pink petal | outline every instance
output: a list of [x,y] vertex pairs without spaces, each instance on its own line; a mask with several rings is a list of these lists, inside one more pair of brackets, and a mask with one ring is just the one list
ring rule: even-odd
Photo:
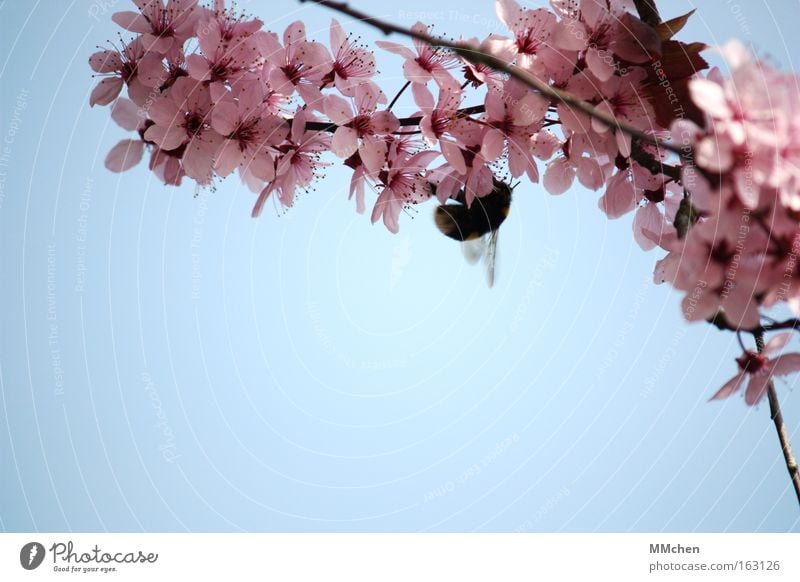
[[600,207],[610,219],[617,219],[634,209],[638,201],[634,185],[626,179],[614,177],[609,183],[609,185],[599,202]]
[[769,357],[779,352],[788,344],[792,337],[792,332],[783,332],[772,337],[767,343],[763,352],[763,355]]
[[596,76],[598,80],[602,82],[606,81],[612,77],[615,69],[613,59],[610,53],[606,52],[602,56],[596,48],[589,48],[586,55],[586,61],[590,71]]
[[351,121],[354,117],[352,108],[349,102],[337,95],[329,95],[324,98],[323,107],[325,113],[333,123],[342,126]]
[[407,80],[416,83],[424,84],[431,80],[432,76],[430,72],[424,69],[414,60],[406,60],[403,66],[404,75]]
[[371,116],[371,123],[373,128],[376,133],[381,133],[386,134],[394,132],[398,130],[400,126],[400,123],[397,117],[389,111],[380,111]]
[[525,126],[537,123],[542,120],[547,112],[550,101],[536,94],[529,93],[521,99],[517,105],[513,107],[511,111],[513,124],[520,126]]
[[585,29],[584,24],[575,19],[565,19],[558,23],[553,34],[552,41],[555,46],[561,49],[579,51],[585,49],[590,35]]
[[506,108],[503,99],[503,95],[500,91],[494,90],[488,90],[484,103],[486,112],[490,118],[500,121],[504,120],[506,113]]
[[371,173],[379,173],[383,168],[387,152],[387,145],[385,141],[372,138],[368,136],[364,138],[364,143],[358,149],[362,161],[366,169]]
[[792,353],[779,356],[770,361],[773,365],[772,372],[774,376],[785,376],[800,371],[800,354],[796,353]]
[[416,104],[424,111],[428,114],[434,107],[434,99],[432,93],[427,88],[425,84],[415,83],[411,86],[413,98]]
[[198,81],[205,81],[211,79],[210,64],[206,58],[199,54],[194,53],[186,57],[186,63],[190,77]]
[[114,22],[123,28],[132,32],[141,33],[151,32],[152,27],[145,17],[140,13],[129,11],[123,11],[112,14],[112,21]]
[[214,168],[221,177],[226,177],[236,169],[242,160],[242,153],[236,141],[232,140],[226,140],[218,152],[214,162]]
[[152,53],[147,53],[139,62],[137,68],[137,76],[145,86],[152,87],[157,87],[164,83],[167,77],[167,72],[164,67],[163,61],[161,57]]
[[346,35],[338,21],[336,19],[332,19],[330,29],[330,41],[331,47],[334,52],[338,51],[346,41]]
[[723,385],[709,400],[720,400],[728,397],[735,392],[739,390],[746,376],[746,372],[740,372]]
[[139,110],[138,106],[128,99],[121,98],[116,101],[112,107],[111,114],[112,119],[121,127],[129,131],[136,131],[142,119],[139,115]]
[[113,101],[120,93],[124,84],[122,78],[118,77],[109,77],[101,80],[91,93],[90,100],[90,106],[98,105],[107,105]]
[[416,56],[414,52],[409,48],[400,44],[388,41],[376,41],[375,44],[379,47],[400,56],[405,59],[409,59],[413,60]]
[[444,157],[453,169],[453,170],[459,174],[465,174],[467,170],[466,167],[466,163],[460,147],[456,144],[445,140],[440,140],[440,148]]
[[553,195],[560,195],[566,192],[571,186],[575,176],[575,170],[566,158],[558,158],[547,165],[543,179],[543,185],[548,192]]
[[510,30],[515,31],[519,25],[519,21],[522,11],[520,6],[515,0],[497,0],[495,4],[495,10],[498,17],[503,24]]
[[694,79],[689,83],[690,93],[693,101],[702,109],[713,117],[720,119],[729,119],[731,115],[731,111],[723,87],[712,81],[705,79]]
[[355,153],[358,149],[358,133],[353,129],[345,126],[341,126],[336,129],[331,142],[331,152],[341,158],[346,159]]
[[140,37],[141,39],[142,46],[145,50],[163,54],[167,53],[172,46],[174,41],[173,36],[158,36],[145,33]]
[[90,66],[95,72],[104,73],[116,72],[122,69],[122,61],[118,52],[109,50],[97,52],[90,56],[89,61]]
[[648,203],[644,207],[640,207],[636,212],[633,224],[634,238],[641,248],[646,251],[651,250],[656,247],[665,225],[664,220],[656,205],[652,203]]
[[301,21],[296,21],[287,26],[284,33],[284,44],[287,45],[294,43],[301,43],[306,41],[306,36],[304,23]]
[[751,375],[749,383],[745,392],[745,401],[748,405],[752,406],[758,403],[766,393],[771,379],[771,375],[767,373],[762,373]]
[[188,143],[183,158],[183,166],[187,176],[194,178],[199,184],[206,184],[211,180],[213,159],[214,157],[213,152],[206,147],[200,139],[195,138]]
[[503,133],[497,129],[493,129],[488,131],[484,138],[481,154],[488,162],[492,162],[502,155],[505,147],[505,137]]
[[234,132],[238,126],[239,122],[238,111],[236,104],[232,102],[224,101],[219,101],[212,111],[211,125],[216,132],[223,136],[228,136]]
[[142,158],[144,150],[144,142],[140,140],[135,140],[127,139],[121,141],[111,149],[105,159],[105,167],[113,172],[122,172],[127,170],[139,163]]
[[174,126],[152,125],[147,130],[144,136],[147,141],[151,141],[155,143],[164,150],[169,151],[176,149],[184,143],[186,138],[186,133],[184,129]]

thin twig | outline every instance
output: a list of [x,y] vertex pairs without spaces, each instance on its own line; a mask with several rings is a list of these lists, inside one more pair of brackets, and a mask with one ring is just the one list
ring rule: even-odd
[[391,110],[400,97],[409,86],[410,86],[411,82],[407,81],[398,92],[389,104],[387,108],[388,111],[392,111]]
[[482,52],[471,46],[409,29],[375,17],[356,9],[350,7],[347,3],[334,0],[298,0],[303,3],[311,2],[331,9],[375,27],[386,35],[395,33],[415,39],[434,47],[441,47],[449,50],[473,64],[484,65],[496,71],[504,73],[551,99],[562,102],[601,122],[610,128],[615,128],[642,142],[649,143],[679,155],[683,153],[680,147],[644,132],[630,124],[605,113],[573,94],[553,87],[546,82],[515,66],[510,65],[490,54]]
[[[793,454],[789,435],[785,425],[780,405],[775,388],[774,383],[771,379],[768,384],[767,393],[770,409],[770,414],[776,429],[785,461],[799,504],[800,504],[800,471],[796,460]],[[758,332],[754,334],[758,352],[761,353],[764,349],[764,336],[763,332]]]
[[[336,131],[338,125],[328,122],[306,122],[306,130],[311,131],[324,131],[332,133]],[[485,108],[482,104],[461,109],[456,112],[456,117],[467,117],[485,112]],[[421,116],[405,118],[398,119],[401,127],[409,127],[418,126],[422,120]],[[289,119],[288,121],[291,126],[292,119]]]

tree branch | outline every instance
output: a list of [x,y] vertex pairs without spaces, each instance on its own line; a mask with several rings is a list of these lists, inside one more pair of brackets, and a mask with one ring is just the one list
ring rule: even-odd
[[[770,408],[770,414],[773,421],[778,435],[786,466],[790,476],[799,503],[800,505],[800,473],[797,462],[792,451],[789,435],[785,425],[777,394],[775,388],[774,383],[771,379],[768,384],[767,394]],[[761,353],[764,349],[764,336],[763,332],[756,332],[754,335],[758,352]]]
[[444,48],[449,50],[473,64],[483,65],[506,74],[552,100],[562,102],[601,122],[610,128],[619,130],[642,142],[652,144],[681,156],[683,151],[677,146],[646,133],[626,122],[620,120],[599,110],[589,103],[568,92],[553,87],[546,82],[515,66],[510,65],[490,54],[481,52],[470,46],[409,29],[377,18],[359,10],[352,8],[345,2],[333,0],[298,0],[302,3],[311,2],[326,7],[377,28],[386,35],[395,33],[421,41],[431,46]]
[[[335,132],[338,126],[335,124],[327,122],[306,122],[306,130],[313,131],[324,131],[332,133]],[[485,112],[484,104],[461,109],[456,112],[457,117],[466,117]],[[398,119],[401,127],[409,127],[418,126],[422,120],[422,116],[414,116],[416,117],[402,118]],[[293,119],[288,119],[290,126]]]

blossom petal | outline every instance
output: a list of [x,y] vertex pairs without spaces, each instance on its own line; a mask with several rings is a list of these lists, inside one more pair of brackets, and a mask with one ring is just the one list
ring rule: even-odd
[[142,158],[144,150],[144,142],[140,140],[135,140],[127,139],[119,142],[111,149],[105,159],[105,167],[112,172],[122,172],[127,170],[139,163]]
[[771,361],[773,366],[772,371],[773,375],[778,376],[785,376],[800,371],[800,354],[796,353],[792,353],[779,356]]
[[746,372],[740,372],[723,385],[709,400],[720,400],[728,397],[740,389],[746,376]]
[[101,80],[91,93],[90,100],[90,106],[99,105],[107,105],[117,98],[121,91],[124,83],[121,77],[109,77]]
[[358,133],[350,127],[341,126],[336,129],[331,142],[331,152],[341,158],[346,159],[355,153],[358,149]]
[[751,375],[749,383],[745,392],[745,402],[751,406],[756,405],[763,397],[766,393],[771,379],[771,375],[767,373],[760,373]]

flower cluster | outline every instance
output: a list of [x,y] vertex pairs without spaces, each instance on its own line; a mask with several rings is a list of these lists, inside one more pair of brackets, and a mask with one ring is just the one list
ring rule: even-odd
[[[544,178],[545,187],[554,194],[566,190],[574,177],[593,189],[608,187],[600,206],[613,218],[642,204],[641,229],[668,226],[674,212],[666,177],[647,174],[631,160],[631,137],[571,111],[504,75],[417,40],[412,47],[381,40],[375,45],[401,58],[403,71],[419,115],[402,121],[393,114],[385,94],[375,81],[375,55],[332,20],[328,45],[307,39],[303,22],[291,23],[281,36],[262,30],[262,21],[233,14],[221,0],[206,8],[193,0],[135,0],[139,12],[117,12],[112,20],[136,36],[121,47],[94,53],[89,64],[102,78],[91,95],[91,104],[113,104],[112,116],[124,128],[138,133],[138,139],[122,140],[109,154],[105,164],[115,172],[130,169],[150,149],[150,167],[165,183],[178,185],[185,176],[204,186],[235,171],[258,196],[254,215],[273,192],[282,205],[292,205],[296,189],[308,187],[329,162],[322,159],[326,151],[353,170],[351,193],[363,212],[367,187],[378,194],[371,217],[396,233],[403,209],[429,198],[434,190],[440,202],[462,193],[467,204],[491,192],[496,174],[539,180],[538,160],[549,161]],[[553,1],[553,10],[523,8],[513,0],[497,0],[497,12],[510,34],[463,40],[464,44],[513,64],[555,86],[574,91],[602,109],[647,131],[652,130],[652,106],[642,97],[650,81],[645,65],[660,55],[662,38],[630,12],[623,1],[582,0],[578,10],[572,3]],[[412,29],[424,35],[429,29],[419,22]],[[655,245],[647,237],[636,235],[644,247]],[[129,101],[118,96],[125,87]],[[398,174],[408,178],[397,184]]]
[[[576,181],[599,194],[598,206],[611,220],[633,213],[634,240],[645,250],[660,247],[669,252],[656,268],[656,278],[686,292],[683,311],[688,320],[724,319],[731,328],[748,331],[759,327],[763,311],[785,300],[800,313],[800,100],[797,77],[781,73],[753,58],[738,44],[723,49],[732,71],[727,79],[716,69],[702,76],[708,65],[699,54],[706,46],[675,40],[690,14],[652,26],[640,20],[632,0],[550,0],[551,8],[524,8],[515,0],[496,0],[496,14],[509,32],[458,41],[461,50],[452,52],[425,42],[426,24],[415,23],[413,47],[382,40],[374,44],[399,59],[406,82],[391,102],[376,80],[376,55],[333,19],[327,44],[308,39],[302,22],[291,23],[281,35],[263,30],[261,20],[234,14],[221,0],[206,8],[194,0],[133,0],[139,10],[114,14],[113,20],[135,36],[121,47],[92,54],[89,65],[102,77],[91,96],[91,104],[112,105],[112,119],[137,137],[119,142],[105,158],[112,171],[128,170],[150,151],[150,169],[167,184],[178,185],[187,177],[204,187],[235,172],[257,196],[252,214],[258,215],[269,198],[291,207],[298,189],[308,188],[330,163],[352,169],[350,191],[358,212],[366,211],[368,190],[376,194],[370,218],[396,233],[403,211],[430,198],[470,203],[493,192],[495,180],[526,178],[558,196]],[[538,92],[509,75],[467,57],[487,54],[593,106],[595,114]],[[400,120],[391,109],[406,89],[418,113]],[[667,152],[644,139],[669,141],[685,150],[676,165],[666,165]],[[766,369],[766,356],[747,353],[743,374]],[[618,120],[619,126],[601,121],[602,115]]]
[[684,239],[669,240],[664,247],[671,252],[659,264],[656,277],[669,280],[675,287],[688,293],[683,303],[689,320],[709,319],[721,311],[730,325],[739,329],[753,329],[761,323],[760,311],[786,300],[797,311],[800,294],[800,267],[797,260],[800,243],[800,97],[797,76],[780,73],[765,63],[754,59],[741,44],[734,42],[721,49],[732,72],[727,79],[716,68],[706,77],[693,80],[690,86],[692,98],[706,115],[702,127],[686,120],[676,122],[672,130],[674,140],[690,144],[694,153],[691,163],[684,164],[682,182],[699,217]]

